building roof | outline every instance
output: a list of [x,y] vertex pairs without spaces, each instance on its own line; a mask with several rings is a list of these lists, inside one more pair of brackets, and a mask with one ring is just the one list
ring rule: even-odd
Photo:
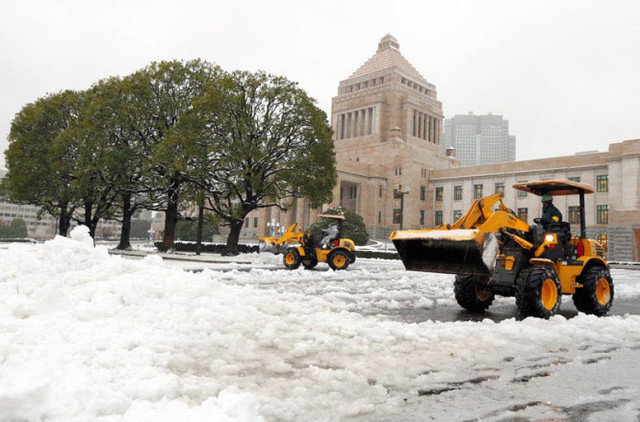
[[398,69],[417,82],[428,84],[426,80],[404,56],[399,52],[399,44],[396,38],[387,33],[379,42],[377,52],[370,58],[351,75],[348,79],[356,78],[378,72],[385,69],[394,68]]

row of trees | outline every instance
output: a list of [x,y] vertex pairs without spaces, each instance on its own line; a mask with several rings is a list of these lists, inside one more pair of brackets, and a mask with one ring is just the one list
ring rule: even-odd
[[88,226],[93,237],[99,220],[116,219],[123,223],[118,249],[130,248],[131,217],[140,209],[165,211],[163,250],[172,248],[182,204],[213,212],[229,229],[226,253],[237,254],[239,237],[246,214],[259,208],[276,206],[285,209],[290,198],[307,197],[313,208],[329,201],[336,178],[332,133],[326,115],[295,82],[261,72],[227,72],[207,62],[196,60],[154,63],[126,77],[112,77],[99,81],[86,91],[66,91],[48,95],[24,106],[12,121],[6,158],[8,172],[2,183],[3,194],[14,202],[38,205],[45,212],[58,218],[60,235],[66,235],[72,221]]

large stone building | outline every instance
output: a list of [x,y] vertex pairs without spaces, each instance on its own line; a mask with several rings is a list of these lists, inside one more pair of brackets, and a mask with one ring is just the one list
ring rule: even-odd
[[509,122],[501,116],[490,113],[486,115],[476,115],[470,113],[466,115],[457,115],[444,121],[444,145],[454,147],[456,151],[456,156],[463,166],[490,164],[515,161],[516,151],[516,137],[509,134]]
[[[422,226],[426,225],[429,212],[429,203],[427,195],[429,175],[431,170],[458,167],[458,161],[447,155],[442,143],[442,126],[443,118],[442,103],[438,100],[436,87],[425,79],[407,60],[400,52],[398,41],[390,34],[380,40],[376,53],[349,77],[339,83],[337,96],[332,99],[331,121],[334,131],[335,149],[339,181],[334,192],[334,205],[341,205],[362,215],[371,235],[375,237],[385,237],[393,228]],[[410,196],[418,200],[404,200]]]

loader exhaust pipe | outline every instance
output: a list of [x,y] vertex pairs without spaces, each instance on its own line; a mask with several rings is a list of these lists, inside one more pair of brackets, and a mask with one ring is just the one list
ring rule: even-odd
[[486,275],[492,275],[499,247],[498,240],[494,234],[482,232],[476,229],[457,229],[455,230],[414,230],[396,231],[390,236],[407,270],[453,274]]

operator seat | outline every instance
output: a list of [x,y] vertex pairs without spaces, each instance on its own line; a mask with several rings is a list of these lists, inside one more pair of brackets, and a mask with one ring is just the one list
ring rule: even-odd
[[558,246],[556,251],[548,251],[550,256],[547,256],[551,259],[557,260],[560,259],[565,260],[569,257],[572,256],[573,248],[570,244],[571,235],[569,223],[564,221],[550,223],[547,228],[547,231],[557,234]]

